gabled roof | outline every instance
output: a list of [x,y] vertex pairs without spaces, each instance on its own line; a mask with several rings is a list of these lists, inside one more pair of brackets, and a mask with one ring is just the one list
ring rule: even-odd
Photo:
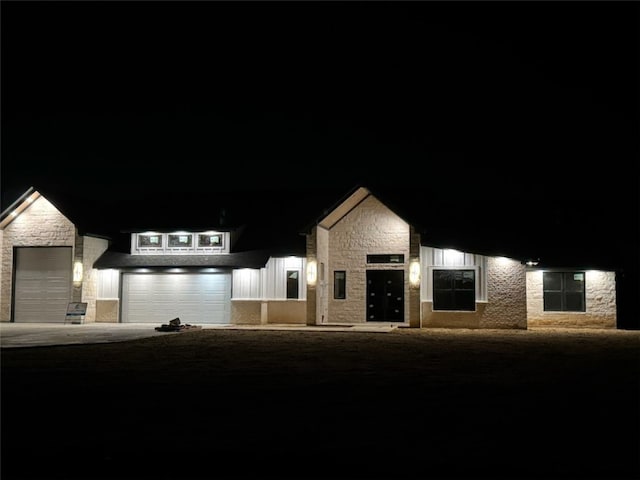
[[36,191],[33,187],[30,187],[17,199],[3,211],[0,214],[0,229],[4,229],[8,224],[31,204],[35,200],[40,197],[40,193]]
[[[80,234],[110,238],[110,251],[128,253],[130,248],[130,233],[143,231],[208,230],[237,231],[233,252],[269,251],[273,256],[306,255],[305,235],[315,225],[330,226],[368,195],[373,195],[420,233],[422,245],[493,256],[504,256],[519,260],[540,259],[543,267],[552,266],[617,270],[629,264],[628,246],[633,239],[618,237],[613,223],[605,229],[595,227],[583,230],[572,224],[564,226],[550,223],[538,215],[534,223],[528,222],[525,214],[499,200],[499,193],[493,192],[492,203],[482,204],[474,197],[462,202],[452,202],[441,194],[443,189],[416,188],[410,185],[404,188],[359,184],[345,191],[332,185],[327,187],[228,192],[156,192],[116,191],[106,197],[79,190],[74,192],[49,186],[42,189],[31,187],[0,215],[0,226],[8,225],[13,210],[26,207],[29,197],[40,193],[76,226]],[[451,195],[469,194],[453,189]],[[124,262],[113,258],[110,262]]]

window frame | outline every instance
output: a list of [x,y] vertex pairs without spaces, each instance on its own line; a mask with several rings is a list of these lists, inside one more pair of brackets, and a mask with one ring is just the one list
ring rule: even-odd
[[[219,249],[224,248],[224,235],[221,233],[204,233],[198,232],[196,242],[198,249]],[[201,243],[201,239],[206,237],[212,238],[217,236],[219,239],[219,244],[212,244],[204,245]]]
[[[190,250],[194,248],[194,235],[191,231],[187,233],[167,233],[167,250],[183,250],[185,249]],[[173,237],[189,237],[189,241],[188,244],[172,245],[171,241]]]
[[[431,273],[432,289],[432,307],[434,311],[448,312],[449,311],[455,311],[476,312],[477,287],[478,289],[477,273],[475,268],[433,268]],[[436,277],[440,272],[453,273],[462,273],[464,278],[464,273],[472,273],[473,288],[456,288],[456,277],[451,278],[451,288],[442,288],[436,286],[440,283]],[[450,293],[451,299],[447,302],[442,296],[448,292]],[[468,298],[470,292],[472,292],[472,300],[467,299],[457,300],[464,296]],[[451,305],[447,308],[442,307],[447,304]],[[460,293],[456,296],[456,292]]]
[[[543,308],[543,312],[553,312],[582,313],[586,312],[586,272],[582,270],[569,270],[557,271],[543,271],[542,276]],[[547,278],[552,275],[558,276],[560,283],[559,287],[553,288],[551,278]],[[581,275],[581,289],[577,290],[570,287],[576,285],[575,275]],[[571,305],[578,296],[579,293],[580,307],[579,309],[572,308]],[[553,304],[559,304],[559,308],[555,308]],[[569,276],[575,277],[571,280]],[[553,299],[552,296],[557,298]]]
[[[136,241],[137,249],[145,249],[164,250],[164,235],[159,233],[147,234],[149,233],[137,233],[136,236]],[[149,243],[148,245],[142,245],[142,239],[149,239],[153,237],[157,237],[160,241],[156,244]]]
[[[341,300],[346,300],[346,270],[334,270],[333,296],[334,299]],[[342,279],[338,278],[338,274],[342,274]],[[341,292],[341,296],[337,294]]]
[[[296,269],[287,269],[285,272],[285,298],[289,300],[300,299],[300,270]],[[290,274],[292,274],[295,273],[295,293],[292,285],[293,282],[289,283],[291,279]],[[295,296],[291,295],[295,294]]]

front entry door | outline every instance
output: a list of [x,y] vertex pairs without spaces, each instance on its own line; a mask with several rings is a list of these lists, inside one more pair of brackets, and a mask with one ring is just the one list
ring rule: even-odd
[[404,270],[367,270],[367,307],[366,309],[367,321],[372,322],[404,322]]

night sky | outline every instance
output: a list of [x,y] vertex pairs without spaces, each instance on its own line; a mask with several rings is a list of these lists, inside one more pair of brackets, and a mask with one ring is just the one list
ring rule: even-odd
[[138,198],[146,192],[204,192],[208,195],[235,190],[350,188],[355,184],[408,188],[437,196],[452,209],[480,215],[503,216],[515,229],[525,223],[593,238],[593,255],[615,255],[626,262],[627,270],[638,270],[639,42],[640,4],[633,2],[23,2],[0,2],[2,27],[2,210],[30,186],[47,185],[92,197]]

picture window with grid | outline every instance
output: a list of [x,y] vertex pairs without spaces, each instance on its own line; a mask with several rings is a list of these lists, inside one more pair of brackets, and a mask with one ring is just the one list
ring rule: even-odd
[[470,270],[444,269],[444,270],[433,270],[433,310],[460,311],[475,311],[475,270]]
[[586,311],[585,306],[585,272],[543,272],[543,297],[544,311],[553,311],[582,312]]

